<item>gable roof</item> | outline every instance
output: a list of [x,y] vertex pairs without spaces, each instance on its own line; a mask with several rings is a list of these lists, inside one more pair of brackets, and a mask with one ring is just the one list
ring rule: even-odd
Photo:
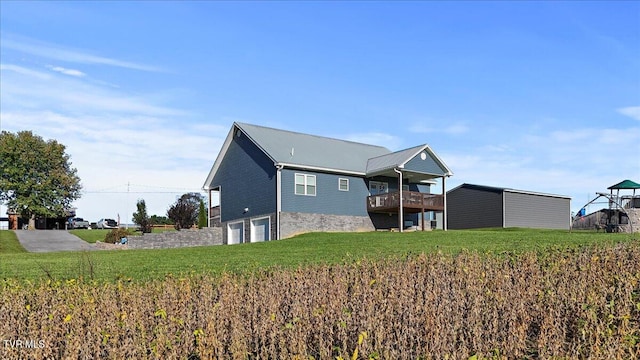
[[390,170],[397,168],[404,168],[407,163],[423,152],[427,154],[435,164],[436,168],[431,175],[445,176],[449,176],[453,175],[450,169],[444,163],[431,149],[428,145],[425,144],[395,152],[368,159],[367,163],[366,172],[366,176],[373,176],[386,173]]
[[331,138],[247,124],[241,123],[234,124],[241,130],[278,165],[333,171],[339,171],[362,174],[366,173],[366,163],[369,158],[389,153],[388,149],[384,147]]
[[390,153],[391,151],[384,147],[290,131],[255,125],[235,122],[232,127],[204,184],[204,189],[209,186],[227,150],[233,139],[239,133],[247,137],[273,161],[275,166],[281,166],[304,169],[335,172],[358,175],[366,175],[367,159]]
[[449,193],[461,188],[464,188],[489,192],[498,193],[508,192],[511,193],[516,193],[557,198],[572,199],[569,196],[553,194],[522,190],[512,189],[510,188],[496,187],[464,183],[446,192]]

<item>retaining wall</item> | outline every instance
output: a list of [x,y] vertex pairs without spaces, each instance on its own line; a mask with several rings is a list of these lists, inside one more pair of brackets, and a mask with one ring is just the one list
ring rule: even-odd
[[212,228],[194,229],[189,229],[177,231],[169,231],[161,233],[155,233],[145,234],[141,236],[132,236],[128,237],[128,249],[149,249],[172,248],[218,245],[222,245],[222,229],[218,227],[210,227]]

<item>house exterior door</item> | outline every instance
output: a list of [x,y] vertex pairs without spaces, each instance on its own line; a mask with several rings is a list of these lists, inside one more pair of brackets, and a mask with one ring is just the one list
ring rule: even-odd
[[388,183],[386,182],[370,181],[369,184],[369,189],[370,195],[376,195],[384,193],[388,193]]

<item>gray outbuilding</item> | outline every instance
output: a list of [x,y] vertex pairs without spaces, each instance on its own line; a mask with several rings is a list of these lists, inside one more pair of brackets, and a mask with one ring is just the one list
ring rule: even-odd
[[570,204],[571,198],[566,196],[505,188],[470,184],[465,183],[447,192],[447,220],[449,229],[465,229],[499,227],[514,227],[556,229],[570,229]]

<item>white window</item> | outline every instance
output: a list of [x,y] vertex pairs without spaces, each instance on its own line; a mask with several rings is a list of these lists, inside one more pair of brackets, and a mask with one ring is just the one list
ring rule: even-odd
[[339,178],[338,180],[339,186],[339,190],[342,191],[349,191],[349,179],[345,178]]
[[301,195],[316,196],[316,175],[300,174],[295,174],[295,195]]
[[270,240],[270,217],[262,217],[264,218],[251,219],[251,242],[259,242],[266,241]]
[[227,244],[238,244],[243,243],[244,233],[244,221],[239,221],[241,222],[229,223],[227,226]]

